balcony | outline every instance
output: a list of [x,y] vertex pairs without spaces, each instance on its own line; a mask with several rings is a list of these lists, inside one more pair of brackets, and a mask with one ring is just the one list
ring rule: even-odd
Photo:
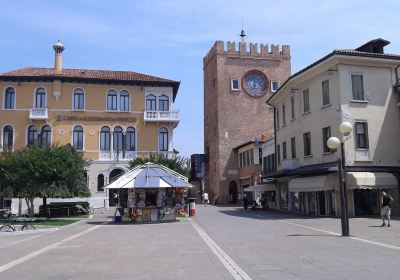
[[282,169],[285,170],[293,170],[299,167],[299,160],[297,159],[286,159],[282,161]]
[[177,111],[144,111],[144,121],[147,122],[172,122],[177,123],[180,121],[179,116],[179,112]]
[[46,108],[30,108],[29,115],[29,119],[34,120],[44,120],[48,119],[48,109]]
[[151,154],[160,154],[164,156],[169,159],[175,158],[176,154],[172,151],[139,151],[141,152],[133,151],[125,151],[125,153],[121,152],[123,151],[118,152],[114,151],[99,151],[99,160],[112,161],[128,161],[133,160],[138,157],[145,157],[149,158]]

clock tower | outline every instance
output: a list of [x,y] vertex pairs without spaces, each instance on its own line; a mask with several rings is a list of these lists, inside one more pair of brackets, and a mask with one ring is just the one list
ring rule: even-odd
[[268,46],[263,44],[253,44],[247,45],[243,42],[239,43],[238,49],[234,42],[228,42],[216,41],[203,60],[204,82],[204,149],[206,156],[205,185],[205,191],[209,193],[211,202],[228,203],[236,203],[237,199],[243,188],[255,184],[253,178],[240,178],[238,170],[238,157],[235,148],[244,143],[252,141],[264,134],[274,132],[274,121],[273,112],[266,103],[267,99],[284,83],[291,73],[290,56],[290,47],[285,45],[281,48],[277,45]]

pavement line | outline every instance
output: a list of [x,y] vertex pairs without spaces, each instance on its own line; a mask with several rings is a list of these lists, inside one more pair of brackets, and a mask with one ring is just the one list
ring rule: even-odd
[[304,228],[325,233],[336,236],[341,236],[341,234],[333,232],[320,229],[316,228],[303,225],[291,222],[284,221],[280,221],[280,222],[288,224],[293,225]]
[[63,240],[53,244],[45,247],[34,252],[12,261],[4,265],[0,266],[0,273],[1,273],[10,269],[29,260],[42,254],[48,251],[66,243],[79,237],[99,228],[102,225],[98,225],[93,227],[92,227],[84,231],[69,237]]
[[252,278],[248,275],[225,253],[211,238],[193,219],[188,219],[191,224],[198,233],[203,240],[211,250],[235,279],[240,280],[252,280]]
[[[11,243],[9,243],[3,246],[0,246],[0,250],[1,249],[15,245],[26,241],[46,235],[59,230],[59,228],[54,228],[54,229],[43,231],[45,230],[40,231],[40,229],[36,230],[40,232],[31,232],[28,234],[42,233],[34,236]],[[11,234],[13,234],[12,232]],[[27,234],[29,233],[25,233]]]
[[[351,239],[369,244],[378,246],[395,250],[399,250],[400,252],[400,247],[383,243],[360,238],[354,236],[350,236],[349,239]],[[293,225],[304,228],[312,230],[326,233],[331,235],[338,236],[342,236],[341,234],[333,232],[320,229],[312,227],[306,226],[300,224],[284,221],[280,221],[280,222],[288,224]]]

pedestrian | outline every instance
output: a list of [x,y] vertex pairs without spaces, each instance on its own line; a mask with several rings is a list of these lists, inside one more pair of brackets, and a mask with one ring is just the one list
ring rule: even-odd
[[390,227],[390,223],[391,207],[391,201],[395,200],[389,195],[382,191],[381,194],[380,202],[381,212],[381,217],[383,222],[381,226],[382,227],[386,226],[385,221],[385,215],[388,221],[387,226]]
[[209,197],[207,192],[206,191],[203,195],[203,202],[205,205],[206,207],[209,202]]
[[114,193],[113,197],[114,195],[114,201],[117,206],[120,206],[118,204],[119,200],[119,196],[118,193]]
[[244,194],[243,197],[243,203],[244,211],[247,212],[248,210],[249,201],[246,194]]

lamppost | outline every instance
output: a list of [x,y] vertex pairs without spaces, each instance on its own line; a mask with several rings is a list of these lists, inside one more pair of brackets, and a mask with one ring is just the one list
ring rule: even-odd
[[339,130],[342,135],[348,137],[341,142],[337,137],[330,137],[327,141],[327,146],[333,150],[337,150],[340,145],[341,151],[341,157],[339,157],[338,162],[339,187],[340,191],[341,216],[342,236],[349,236],[349,220],[348,215],[347,192],[346,178],[345,165],[345,155],[344,142],[350,138],[350,133],[352,130],[352,124],[348,122],[342,122],[339,126]]

